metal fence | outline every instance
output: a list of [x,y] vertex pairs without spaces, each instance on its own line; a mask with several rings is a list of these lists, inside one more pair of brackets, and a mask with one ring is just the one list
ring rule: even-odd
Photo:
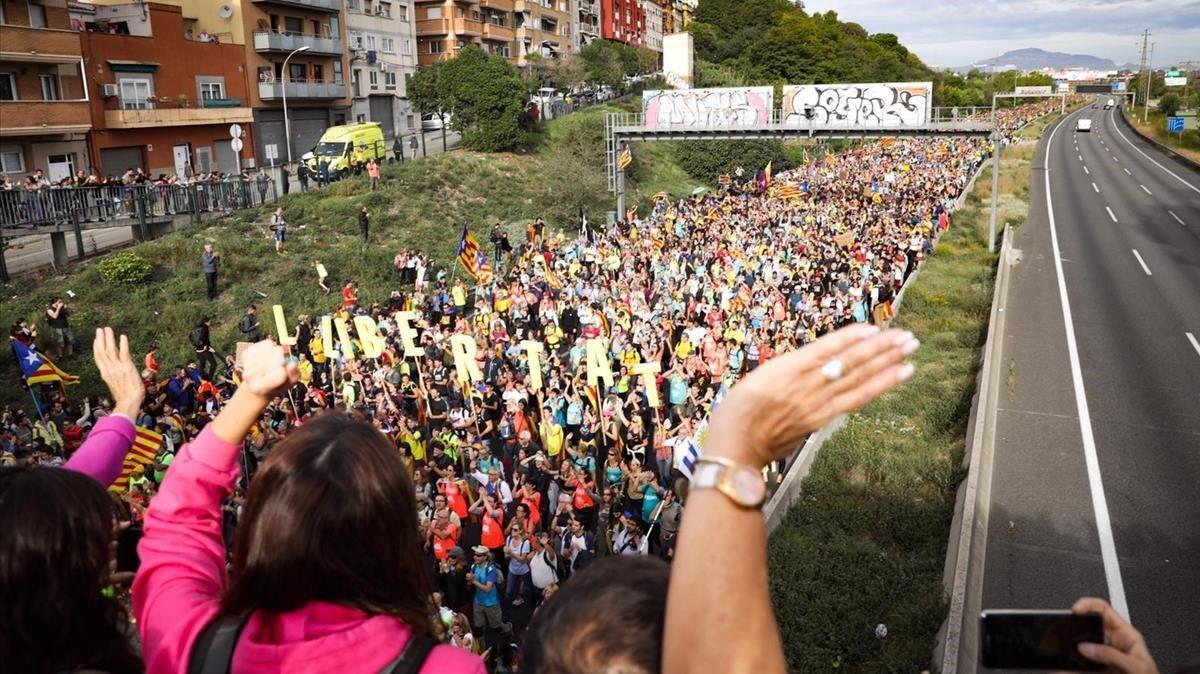
[[273,202],[278,197],[275,180],[234,180],[165,185],[148,184],[136,185],[108,185],[89,187],[54,187],[36,190],[0,190],[0,226],[6,229],[17,228],[35,229],[40,225],[54,225],[77,221],[82,223],[150,217],[209,212],[229,212]]

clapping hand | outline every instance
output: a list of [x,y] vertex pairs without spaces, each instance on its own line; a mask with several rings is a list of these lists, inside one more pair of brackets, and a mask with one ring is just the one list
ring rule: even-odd
[[111,327],[97,328],[93,348],[93,357],[101,377],[107,386],[115,402],[113,411],[127,416],[132,420],[137,420],[145,394],[145,386],[130,354],[129,341],[125,335],[120,335],[119,343]]
[[265,340],[249,346],[241,356],[243,367],[241,388],[257,396],[268,399],[285,390],[297,381],[299,376],[297,364],[288,362],[282,347],[269,340]]

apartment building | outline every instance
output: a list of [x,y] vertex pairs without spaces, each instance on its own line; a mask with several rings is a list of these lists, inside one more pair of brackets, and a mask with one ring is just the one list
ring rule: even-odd
[[685,32],[693,21],[699,0],[672,0],[672,4],[678,9],[677,19],[675,25],[675,32]]
[[600,22],[600,0],[573,0],[572,8],[575,19],[575,29],[573,39],[573,48],[577,51],[587,44],[601,37]]
[[[219,170],[227,173],[254,164],[252,114],[248,97],[248,84],[244,69],[244,45],[233,42],[232,33],[224,43],[215,35],[185,27],[182,9],[176,5],[141,2],[109,5],[70,3],[70,24],[76,28],[86,64],[88,85],[92,93],[89,104],[93,126],[89,134],[89,163],[105,174],[119,175],[130,168],[142,168],[152,175],[167,174],[188,175]],[[244,149],[239,153],[232,148],[229,126],[234,123],[242,124]]]
[[533,55],[556,59],[571,51],[574,47],[572,11],[569,0],[516,0],[514,17],[516,30],[517,64],[524,65],[528,56]]
[[[348,77],[349,63],[345,37],[345,9],[342,0],[227,0],[219,8],[229,7],[235,17],[239,14],[246,34],[245,67],[251,82],[250,100],[254,113],[256,151],[264,163],[279,163],[289,158],[285,127],[290,127],[291,155],[293,161],[315,146],[326,127],[351,122]],[[212,4],[215,0],[182,0],[188,15],[188,5]],[[283,117],[286,96],[287,124]]]
[[415,0],[417,51],[418,65],[425,65],[454,57],[464,46],[475,45],[492,54],[502,56],[514,63],[517,61],[515,11],[515,0]]
[[645,14],[640,0],[600,0],[600,21],[601,37],[607,40],[621,42],[632,45],[644,44],[645,36]]
[[644,45],[657,52],[663,52],[662,40],[664,33],[664,9],[661,0],[640,0],[644,18]]
[[52,181],[88,168],[86,136],[91,127],[88,86],[83,76],[83,62],[78,34],[71,27],[65,0],[20,1],[0,0],[0,173],[18,180],[41,168]]
[[386,138],[401,135],[419,127],[419,120],[407,98],[407,84],[417,68],[415,22],[416,11],[411,0],[346,0],[346,18],[350,65],[351,116],[354,122],[378,122]]

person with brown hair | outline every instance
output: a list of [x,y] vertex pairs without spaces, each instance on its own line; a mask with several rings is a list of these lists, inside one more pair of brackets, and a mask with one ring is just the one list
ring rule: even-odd
[[142,564],[134,586],[134,607],[148,672],[182,672],[216,664],[217,671],[373,673],[407,667],[409,671],[483,674],[482,661],[461,649],[434,646],[427,603],[431,585],[422,558],[413,483],[388,439],[373,427],[341,413],[324,412],[293,431],[273,449],[251,483],[234,544],[232,576],[227,579],[225,546],[221,534],[221,504],[233,490],[244,436],[276,395],[295,383],[298,371],[278,344],[259,342],[244,351],[242,384],[216,419],[178,453],[169,475],[146,515],[145,535],[139,547]]

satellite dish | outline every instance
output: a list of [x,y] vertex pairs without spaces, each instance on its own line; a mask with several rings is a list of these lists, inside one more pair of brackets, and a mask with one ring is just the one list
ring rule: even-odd
[[232,17],[234,12],[233,7],[229,4],[221,4],[218,8],[218,14],[220,18],[228,20]]

